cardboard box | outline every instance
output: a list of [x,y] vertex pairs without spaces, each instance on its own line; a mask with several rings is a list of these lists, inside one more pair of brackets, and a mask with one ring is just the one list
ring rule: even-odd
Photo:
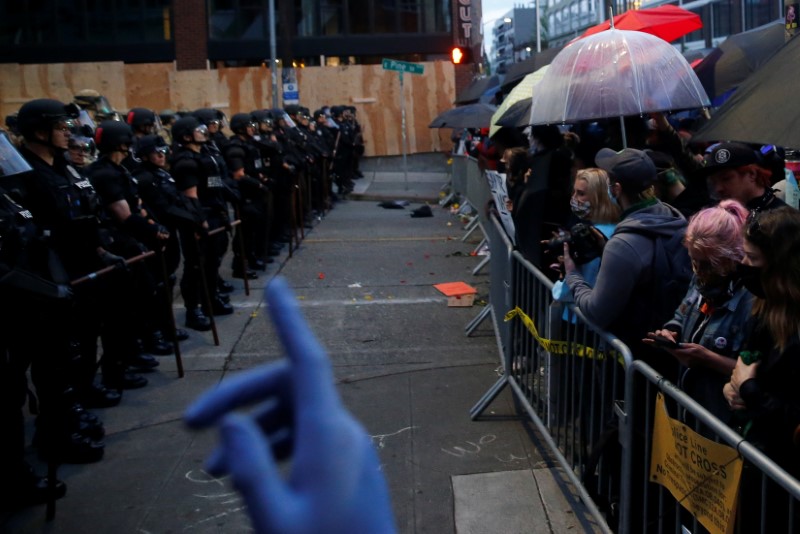
[[473,306],[474,302],[475,294],[467,294],[463,295],[456,295],[448,297],[448,307],[469,307]]
[[477,290],[463,282],[452,282],[433,285],[435,288],[443,294],[448,297],[448,307],[469,307],[473,306],[475,296]]

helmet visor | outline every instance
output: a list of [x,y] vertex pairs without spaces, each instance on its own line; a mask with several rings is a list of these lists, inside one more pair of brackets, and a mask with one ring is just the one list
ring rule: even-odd
[[0,132],[0,176],[5,177],[23,173],[32,170],[30,166],[18,152],[4,132]]

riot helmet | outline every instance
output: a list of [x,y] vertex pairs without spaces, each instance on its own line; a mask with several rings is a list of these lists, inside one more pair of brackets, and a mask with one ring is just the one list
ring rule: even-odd
[[258,124],[259,129],[262,133],[271,131],[274,126],[274,120],[272,114],[269,110],[256,110],[251,113],[251,115]]
[[[24,138],[29,142],[40,143],[59,150],[67,148],[66,140],[60,139],[54,141],[53,133],[56,128],[66,134],[68,139],[70,129],[74,126],[74,121],[79,115],[79,108],[74,104],[65,104],[61,101],[50,99],[37,99],[26,103],[20,108],[17,118],[17,125]],[[47,140],[37,137],[37,132],[47,132]]]
[[158,130],[157,124],[158,120],[157,116],[152,110],[145,108],[133,108],[127,113],[126,121],[132,128],[136,132],[147,134],[151,134]]
[[[238,113],[232,116],[230,123],[231,130],[235,133],[240,135],[251,136],[255,131],[257,125],[252,116],[246,113]],[[248,133],[247,128],[249,127],[253,128],[253,132]]]
[[119,115],[113,108],[108,100],[95,90],[89,89],[85,89],[76,93],[73,100],[80,108],[93,111],[95,123],[105,120],[120,120]]
[[153,153],[156,152],[166,155],[169,153],[169,147],[165,140],[160,135],[154,134],[146,135],[138,139],[135,151],[137,157],[144,158]]
[[224,113],[219,110],[211,108],[201,108],[192,112],[192,116],[211,129],[218,125],[220,130],[226,126],[227,126],[227,120]]
[[[101,153],[109,153],[117,151],[125,151],[133,145],[134,141],[133,133],[129,125],[120,121],[115,121],[107,120],[100,123],[95,133],[95,142],[98,149]],[[127,148],[122,149],[123,145]]]
[[[206,142],[209,136],[207,126],[193,116],[186,116],[176,121],[171,128],[173,138],[177,143],[182,145],[194,143],[197,144],[202,144]],[[192,138],[187,142],[186,137]]]
[[96,160],[96,146],[93,138],[79,135],[72,135],[69,140],[67,156],[69,161],[76,166],[82,167],[91,163]]

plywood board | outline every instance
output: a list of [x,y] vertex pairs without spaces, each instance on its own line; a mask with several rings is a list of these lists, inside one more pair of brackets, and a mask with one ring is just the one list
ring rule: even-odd
[[[121,112],[132,107],[146,107],[159,111],[167,108],[178,111],[209,107],[218,107],[229,115],[272,107],[270,71],[265,66],[185,71],[176,71],[173,63],[126,65],[120,62],[33,65],[0,64],[0,108],[4,116],[14,112],[25,102],[35,98],[55,98],[71,102],[74,93],[82,89],[94,89],[108,98],[112,105]],[[380,65],[352,65],[335,67],[312,67],[297,69],[300,103],[312,111],[327,105],[354,105],[357,109],[357,116],[363,127],[367,156],[402,154],[402,119],[398,72],[383,70]],[[408,149],[408,153],[450,150],[449,134],[426,126],[443,109],[448,109],[455,96],[455,72],[450,62],[424,62],[424,75],[404,74],[404,88]]]

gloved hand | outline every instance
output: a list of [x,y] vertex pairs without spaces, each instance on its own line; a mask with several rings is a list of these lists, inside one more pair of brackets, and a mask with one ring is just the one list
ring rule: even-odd
[[[288,359],[246,372],[223,382],[218,388],[205,394],[186,411],[185,420],[191,427],[200,428],[220,423],[221,446],[210,456],[206,468],[215,475],[230,474],[234,485],[244,498],[256,532],[283,534],[392,533],[396,532],[386,484],[369,436],[343,405],[334,385],[332,369],[326,354],[307,325],[286,282],[276,278],[264,289],[273,323],[286,350]],[[275,460],[290,456],[292,468],[287,481],[282,478]],[[233,414],[239,407],[261,402],[250,415]]]
[[118,255],[116,255],[107,251],[103,251],[100,255],[100,259],[105,266],[112,266],[118,268],[123,269],[127,267],[124,258]]

